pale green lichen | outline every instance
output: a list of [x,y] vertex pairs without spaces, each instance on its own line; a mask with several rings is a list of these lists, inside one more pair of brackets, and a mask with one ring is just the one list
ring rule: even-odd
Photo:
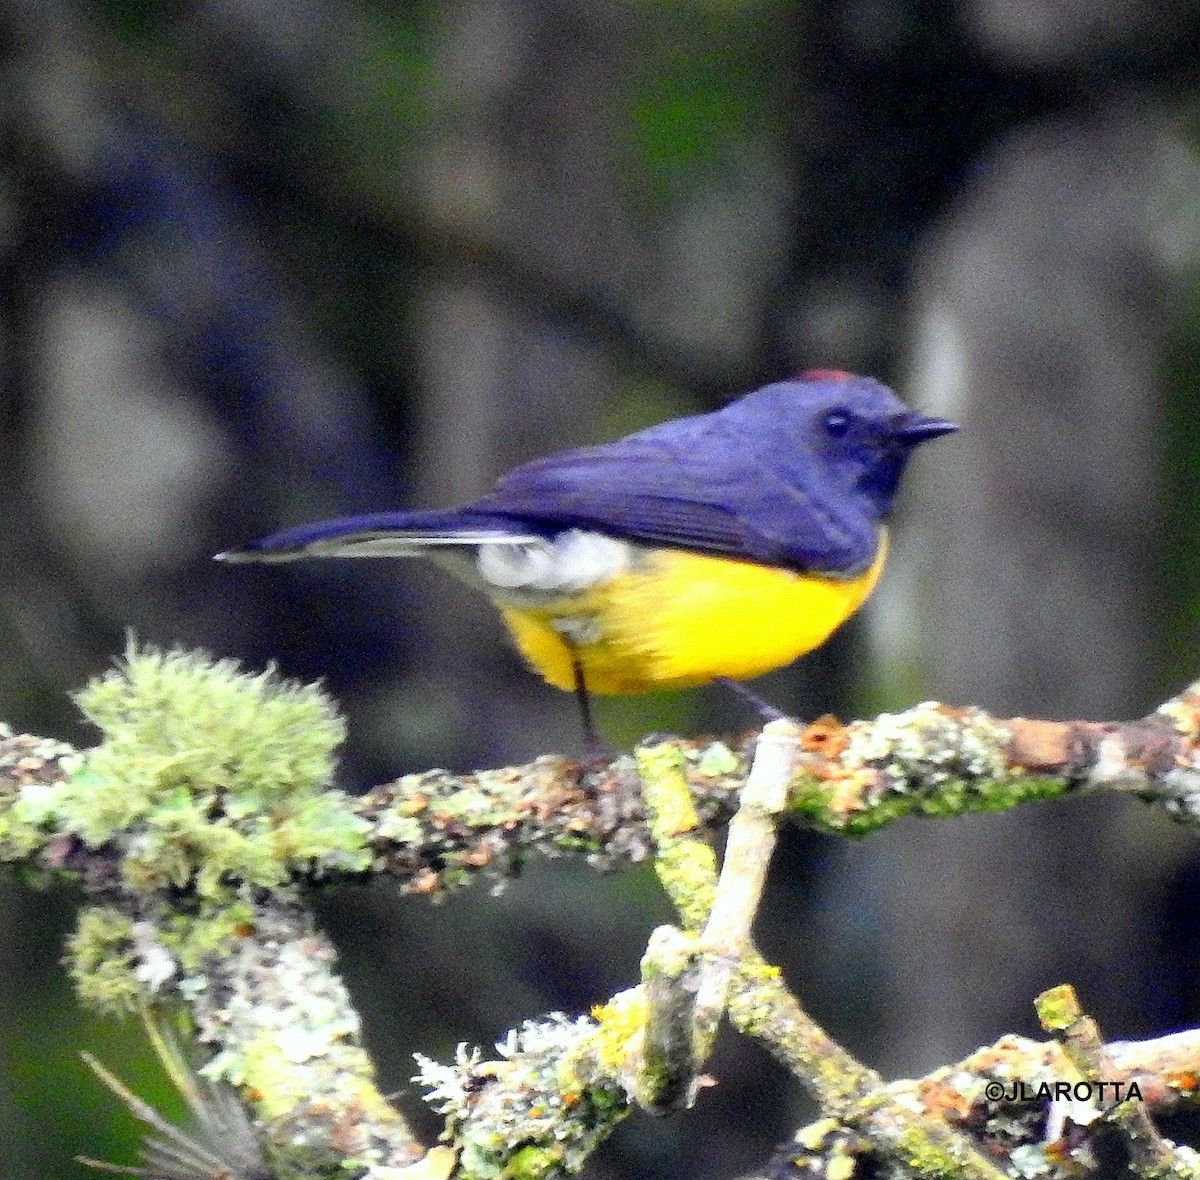
[[185,993],[193,996],[208,989],[209,981],[204,969],[215,959],[229,954],[238,941],[254,931],[254,910],[248,902],[238,901],[228,905],[201,901],[180,912],[164,902],[150,907],[138,922],[113,906],[91,906],[82,911],[75,931],[69,938],[65,961],[83,1001],[106,1012],[125,1012],[155,996],[168,981],[175,981]]
[[372,847],[378,863],[396,872],[396,855],[402,860],[412,854],[423,867],[421,874],[432,879],[421,884],[421,891],[443,894],[477,879],[481,871],[500,883],[518,869],[522,858],[534,850],[550,857],[563,852],[594,854],[602,848],[600,838],[587,829],[592,820],[584,796],[563,781],[573,773],[561,759],[547,755],[528,768],[476,772],[470,776],[457,776],[441,769],[403,776],[389,788],[383,808],[372,799],[364,809],[373,816]]
[[716,853],[698,835],[700,823],[683,768],[685,758],[675,746],[665,745],[639,747],[636,755],[643,797],[649,816],[649,825],[655,845],[655,872],[688,929],[699,929],[704,925],[712,908],[717,878]]
[[394,808],[382,813],[375,825],[374,836],[377,841],[389,841],[401,845],[417,845],[421,842],[424,832],[421,822],[412,815]]
[[[43,821],[57,783],[39,781],[39,772],[57,769],[61,775],[75,773],[81,764],[81,757],[70,745],[47,738],[24,738],[0,752],[0,776],[20,786],[0,791],[0,860],[13,861],[27,859],[47,842],[48,834]],[[13,735],[8,726],[0,725],[0,741],[11,742]]]
[[[206,985],[193,993],[192,1013],[202,1039],[220,1048],[200,1071],[203,1077],[236,1085],[251,1097],[259,1117],[271,1121],[271,1143],[288,1157],[287,1175],[322,1176],[340,1160],[352,1170],[383,1161],[393,1165],[418,1149],[400,1113],[379,1093],[371,1060],[362,1045],[360,1023],[345,986],[334,967],[335,951],[317,932],[294,890],[278,891],[270,901],[258,900],[242,929],[232,929],[226,953],[208,963]],[[306,1159],[316,1171],[293,1173],[291,1164]],[[309,1154],[308,1147],[329,1157],[324,1163]]]
[[68,940],[64,961],[83,1001],[105,1013],[122,1015],[135,1010],[144,995],[135,973],[138,957],[135,947],[134,922],[117,909],[109,906],[90,906],[80,913],[76,929]]
[[27,792],[43,792],[46,788],[41,784],[32,784],[22,789],[21,793],[14,796],[5,796],[0,802],[0,861],[19,861],[25,859],[35,852],[45,843],[46,834],[40,823],[26,813],[23,808],[24,797]]
[[442,817],[456,820],[466,828],[489,829],[511,816],[516,791],[513,784],[497,772],[481,771],[473,781],[451,781],[448,789],[431,796],[430,808]]
[[[234,661],[213,660],[201,654],[130,646],[122,664],[90,683],[75,699],[85,715],[104,732],[103,756],[89,759],[92,771],[109,779],[142,781],[149,761],[159,790],[176,782],[233,790],[225,807],[236,818],[275,803],[282,794],[310,792],[326,784],[332,768],[331,753],[344,738],[344,726],[331,701],[319,688],[283,680],[271,670],[255,675],[242,672]],[[135,754],[140,764],[134,774],[125,759]]]
[[722,742],[714,742],[705,747],[696,762],[696,768],[702,775],[715,778],[734,773],[740,765],[739,757]]
[[122,872],[126,887],[139,894],[189,886],[204,899],[233,900],[237,882],[270,888],[297,872],[359,871],[370,866],[366,840],[369,827],[340,792],[329,790],[333,752],[344,736],[344,726],[331,701],[319,688],[287,682],[270,671],[255,676],[242,672],[232,661],[215,661],[200,654],[129,648],[121,665],[95,680],[76,698],[85,715],[103,731],[103,740],[66,782],[25,790],[18,812],[22,821],[70,833],[94,849],[114,841],[123,845]]
[[936,702],[923,702],[900,714],[881,714],[871,723],[849,727],[849,742],[841,763],[848,769],[870,764],[883,766],[895,789],[903,789],[907,782],[919,780],[923,787],[936,789],[948,782],[996,777],[1006,771],[1005,751],[1009,738],[1008,731],[981,713],[960,714],[947,710]]
[[313,1097],[310,1072],[297,1069],[297,1065],[314,1060],[322,1062],[336,1051],[340,1084],[338,1100],[360,1118],[367,1116],[393,1123],[398,1117],[382,1098],[373,1083],[371,1061],[361,1046],[347,1043],[331,1028],[315,1027],[307,1029],[264,1029],[240,1046],[240,1054],[215,1059],[202,1071],[206,1077],[222,1076],[253,1091],[258,1097],[258,1111],[263,1118],[275,1118],[294,1113]]
[[213,957],[226,954],[235,940],[253,929],[254,909],[248,902],[239,901],[231,904],[203,904],[193,913],[174,913],[158,924],[159,937],[163,946],[178,962],[179,966],[187,976],[195,977]]
[[232,663],[194,654],[130,648],[120,666],[92,682],[77,698],[86,716],[103,730],[103,739],[64,782],[23,786],[18,808],[21,820],[45,833],[66,833],[112,856],[136,923],[115,909],[87,911],[71,944],[69,962],[82,998],[108,1010],[121,1009],[172,980],[196,997],[208,989],[207,970],[253,929],[250,899],[255,889],[280,886],[295,875],[367,869],[369,827],[342,793],[327,788],[343,726],[330,700],[316,687],[288,683],[271,672],[249,676]]
[[1009,731],[979,710],[951,710],[930,701],[898,714],[881,714],[876,720],[847,726],[847,745],[839,760],[838,774],[831,778],[798,779],[791,787],[790,807],[815,825],[860,837],[900,816],[914,813],[943,818],[972,812],[1005,810],[1027,800],[1055,797],[1067,789],[1061,781],[1029,775],[1008,765]]
[[493,1180],[500,1177],[540,1180],[574,1174],[628,1108],[617,1085],[574,1077],[570,1062],[578,1060],[579,1049],[592,1038],[596,1025],[582,1017],[572,1020],[556,1012],[538,1021],[528,1021],[497,1045],[501,1061],[482,1061],[479,1051],[460,1046],[453,1066],[444,1066],[418,1055],[420,1069],[414,1080],[427,1088],[426,1100],[448,1118],[445,1137],[460,1148],[457,1174],[467,1180]]

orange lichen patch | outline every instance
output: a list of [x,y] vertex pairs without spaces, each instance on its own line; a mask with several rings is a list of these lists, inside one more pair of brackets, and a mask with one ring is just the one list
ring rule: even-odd
[[1069,1174],[1083,1171],[1077,1152],[1083,1147],[1086,1141],[1084,1128],[1069,1125],[1068,1133],[1046,1144],[1044,1150],[1047,1162]]
[[990,1075],[1000,1077],[1027,1077],[1049,1068],[1053,1072],[1060,1072],[1066,1065],[1056,1064],[1064,1061],[1060,1046],[1055,1041],[1038,1042],[1013,1034],[1001,1038],[993,1045],[980,1048],[961,1063],[962,1068],[975,1075]]
[[[351,1102],[346,1110],[332,1120],[329,1136],[331,1145],[342,1154],[349,1155],[361,1150],[362,1142],[362,1124],[365,1113],[357,1103]],[[330,1114],[335,1113],[329,1109]]]
[[1192,1071],[1167,1072],[1163,1077],[1163,1081],[1171,1088],[1182,1093],[1193,1093],[1200,1087],[1200,1075]]
[[844,752],[849,743],[848,728],[832,715],[825,715],[805,727],[801,732],[799,742],[801,749],[807,753],[814,753],[828,759],[836,759]]
[[1009,760],[1012,766],[1034,771],[1060,770],[1067,762],[1071,751],[1070,726],[1064,723],[1014,718],[1005,724],[1011,735],[1008,751]]
[[441,884],[440,874],[431,869],[425,868],[414,874],[407,887],[408,892],[419,895],[427,895],[435,893]]
[[929,1112],[942,1118],[965,1119],[970,1114],[972,1103],[954,1087],[942,1081],[924,1081],[918,1085],[918,1096]]
[[987,1046],[968,1057],[963,1063],[963,1068],[975,1073],[989,1073],[995,1070],[997,1066],[1004,1064],[1009,1060],[1009,1055],[1003,1052],[999,1046]]
[[943,702],[929,702],[932,706],[932,712],[961,724],[972,724],[979,715],[979,711],[974,708],[951,705]]
[[545,821],[555,816],[578,808],[587,801],[585,794],[579,788],[559,783],[551,783],[526,793],[516,804],[516,811],[532,814],[540,821]]
[[491,863],[495,856],[495,850],[484,843],[480,843],[460,857],[461,863],[474,868],[482,868]]

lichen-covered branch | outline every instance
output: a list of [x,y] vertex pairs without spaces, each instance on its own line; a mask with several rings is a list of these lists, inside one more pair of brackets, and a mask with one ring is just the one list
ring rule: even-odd
[[[143,822],[152,833],[171,831],[171,841],[149,838],[138,851],[142,864],[168,852],[166,870],[183,879],[198,866],[210,877],[247,871],[280,880],[297,875],[367,871],[395,876],[409,892],[434,893],[462,884],[481,871],[503,873],[511,859],[532,850],[585,855],[602,867],[651,855],[639,766],[627,755],[586,774],[572,761],[548,754],[525,766],[457,775],[435,770],[405,776],[356,799],[331,790],[293,792],[285,822],[264,823],[261,813],[226,813],[213,819],[211,789],[173,814],[160,814],[172,772],[186,782],[186,765],[169,765],[177,755],[156,750],[156,765],[139,764],[134,783],[106,752],[80,752],[48,738],[0,735],[0,859],[103,878],[107,868],[93,855],[109,832]],[[845,724],[826,717],[804,727],[785,811],[793,821],[829,832],[860,836],[901,815],[949,816],[974,811],[1003,810],[1029,800],[1106,789],[1136,794],[1182,820],[1200,820],[1200,682],[1141,720],[1130,722],[1060,722],[994,718],[982,710],[925,703],[901,713]],[[723,823],[735,809],[749,766],[750,741],[669,739],[655,744],[679,762],[702,824]],[[211,750],[216,769],[260,756],[223,732],[224,749]],[[229,796],[240,806],[265,810],[269,796],[238,790]],[[192,749],[188,761],[198,766],[205,752]]]
[[[655,1111],[688,1105],[704,1082],[702,1071],[721,1012],[768,1047],[817,1097],[829,1119],[804,1132],[800,1146],[827,1167],[867,1151],[910,1173],[995,1179],[994,1143],[956,1112],[981,1108],[952,1081],[887,1084],[816,1026],[748,936],[779,815],[831,832],[861,836],[900,814],[953,815],[1083,790],[1130,790],[1184,820],[1200,819],[1200,685],[1137,722],[1111,723],[998,720],[978,710],[931,704],[847,726],[827,717],[804,727],[780,722],[755,747],[749,742],[659,740],[597,769],[546,756],[525,767],[454,776],[437,770],[404,777],[357,800],[329,787],[342,721],[321,692],[185,654],[130,650],[123,665],[84,690],[78,703],[104,736],[96,748],[81,752],[54,741],[0,734],[0,859],[29,872],[77,877],[91,896],[69,948],[68,963],[83,998],[113,1012],[169,1000],[188,1008],[198,1037],[213,1049],[205,1072],[236,1084],[254,1107],[272,1168],[281,1176],[355,1173],[367,1180],[443,1180],[447,1175],[548,1177],[573,1171],[634,1100]],[[297,888],[305,882],[371,873],[390,875],[411,892],[437,894],[483,872],[501,873],[528,850],[583,853],[600,866],[651,855],[682,926],[657,932],[644,960],[642,983],[600,1005],[590,1017],[547,1017],[505,1037],[495,1062],[464,1049],[453,1066],[424,1062],[420,1076],[447,1117],[447,1146],[424,1156],[397,1112],[380,1096],[358,1037],[358,1020],[333,968],[333,951],[311,924]],[[1195,1043],[1173,1041],[1171,1062],[1147,1059],[1141,1071],[1162,1093],[1187,1091],[1180,1078],[1200,1076]],[[1183,1166],[1131,1106],[1124,1134],[1143,1140],[1145,1174]],[[721,877],[706,832],[737,811]],[[1123,1047],[1112,1045],[1090,1070],[1121,1067]]]
[[1199,681],[1143,719],[1129,722],[1056,722],[1018,718],[999,720],[980,710],[927,702],[900,713],[844,725],[830,717],[807,726],[802,740],[806,748],[791,795],[792,813],[803,822],[826,831],[863,835],[900,815],[951,816],[973,811],[1001,811],[1030,800],[1084,791],[1112,790],[1135,794],[1186,822],[1200,822],[1200,688]]
[[[721,965],[721,994],[728,988],[731,1017],[738,1028],[761,1039],[812,1089],[824,1107],[855,1121],[867,1135],[917,1175],[999,1180],[1002,1175],[964,1135],[940,1118],[895,1100],[875,1073],[859,1063],[812,1021],[785,987],[778,970],[768,967],[750,944],[745,916],[709,921],[723,903],[723,886],[753,911],[764,863],[758,854],[771,841],[762,820],[783,796],[787,778],[771,787],[791,758],[772,744],[796,742],[787,722],[773,728],[766,764],[750,797],[740,867],[718,880],[717,864],[689,796],[681,756],[668,748],[641,749],[639,758],[660,878],[686,929],[660,928],[653,936],[643,964],[643,983],[594,1010],[595,1022],[554,1018],[511,1035],[505,1063],[481,1062],[479,1053],[461,1052],[453,1067],[424,1062],[420,1079],[449,1118],[448,1132],[462,1148],[461,1175],[473,1178],[494,1175],[505,1162],[497,1149],[508,1146],[507,1167],[553,1175],[564,1161],[562,1144],[580,1142],[578,1112],[585,1112],[589,1141],[595,1141],[634,1099],[653,1113],[690,1103],[703,1080],[698,1074],[711,1046],[715,1015],[698,1009],[695,999],[704,988],[706,966]],[[553,1064],[540,1055],[536,1072],[525,1065],[530,1037]],[[530,1110],[552,1129],[531,1126]]]
[[[1043,992],[1036,998],[1035,1005],[1043,1028],[1053,1034],[1082,1081],[1095,1087],[1099,1095],[1097,1105],[1101,1115],[1120,1129],[1127,1145],[1131,1166],[1136,1174],[1150,1180],[1200,1180],[1200,1155],[1192,1149],[1175,1144],[1161,1135],[1154,1124],[1139,1088],[1127,1087],[1123,1098],[1116,1089],[1117,1074],[1115,1062],[1103,1041],[1097,1023],[1083,1011],[1074,989],[1067,984]],[[1105,1082],[1112,1082],[1107,1097],[1101,1087]]]
[[[1151,1113],[1171,1113],[1185,1104],[1200,1104],[1200,1031],[1191,1030],[1143,1041],[1106,1043],[1099,1058],[1094,1040],[1089,1045],[1092,1077],[1082,1075],[1062,1039],[1040,1042],[1012,1034],[922,1078],[892,1082],[885,1088],[895,1102],[916,1112],[924,1112],[971,1136],[1005,1175],[1071,1180],[1097,1169],[1090,1136],[1107,1118],[1125,1138],[1132,1159],[1146,1145],[1136,1128],[1131,1135],[1125,1119],[1135,1102]],[[872,1129],[851,1117],[827,1117],[805,1127],[777,1153],[775,1164],[786,1161],[786,1175],[827,1177],[835,1167],[847,1175],[856,1161],[871,1173],[868,1160],[878,1166],[888,1162]],[[1182,1180],[1196,1175],[1196,1153],[1165,1143],[1158,1138],[1152,1151],[1146,1153],[1143,1174],[1172,1176]],[[773,1165],[762,1176],[779,1176],[783,1169]]]
[[[734,822],[738,827],[732,851],[727,850],[727,867],[718,878],[715,861],[690,811],[680,759],[671,760],[658,751],[641,751],[640,761],[659,854],[656,864],[661,882],[689,929],[702,931],[697,944],[709,961],[697,984],[695,1043],[699,1062],[710,1049],[717,1014],[698,1001],[729,998],[729,1017],[737,1029],[758,1039],[807,1087],[824,1109],[861,1126],[867,1136],[920,1176],[956,1176],[964,1180],[1001,1180],[1001,1175],[967,1138],[938,1118],[896,1102],[876,1074],[834,1041],[805,1011],[783,983],[780,972],[766,963],[750,941],[750,928],[774,839],[769,817],[781,809],[799,752],[799,733],[791,721],[772,722],[749,773],[750,785]],[[733,901],[742,909],[733,914]]]

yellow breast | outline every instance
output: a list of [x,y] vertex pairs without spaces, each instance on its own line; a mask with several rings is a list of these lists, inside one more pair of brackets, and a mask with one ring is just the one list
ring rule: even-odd
[[878,552],[868,572],[847,580],[775,569],[752,563],[668,549],[646,551],[625,571],[601,585],[534,606],[497,604],[524,657],[550,684],[568,691],[575,686],[574,659],[577,652],[589,691],[607,695],[700,685],[722,676],[745,680],[787,664],[818,646],[865,601],[878,579],[886,556],[886,534],[881,530]]

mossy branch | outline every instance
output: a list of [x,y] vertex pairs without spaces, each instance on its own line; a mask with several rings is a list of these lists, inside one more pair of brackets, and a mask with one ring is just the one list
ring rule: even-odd
[[[806,1133],[805,1150],[828,1165],[871,1147],[917,1175],[997,1176],[976,1127],[957,1125],[939,1102],[914,1101],[904,1083],[888,1086],[817,1027],[750,943],[750,925],[780,817],[832,832],[861,836],[900,814],[954,815],[1084,790],[1130,790],[1187,822],[1200,818],[1200,685],[1132,723],[1002,721],[976,710],[931,704],[847,726],[827,718],[801,728],[779,722],[755,744],[660,739],[597,770],[547,756],[525,767],[456,776],[437,771],[405,777],[355,800],[329,786],[343,722],[322,692],[188,654],[129,650],[124,663],[80,694],[79,704],[105,735],[96,749],[81,752],[51,740],[0,734],[0,858],[34,872],[77,876],[93,895],[70,947],[69,962],[83,997],[113,1011],[171,998],[189,1007],[198,1037],[214,1049],[204,1073],[236,1085],[255,1107],[273,1174],[315,1176],[351,1171],[378,1180],[507,1175],[531,1178],[572,1172],[634,1100],[652,1111],[689,1105],[705,1080],[701,1072],[721,1013],[767,1045],[817,1097],[832,1124]],[[601,866],[652,855],[682,924],[653,938],[640,985],[600,1006],[592,1018],[551,1016],[508,1035],[492,1063],[464,1049],[453,1067],[424,1062],[420,1077],[448,1121],[449,1148],[425,1155],[400,1116],[379,1094],[330,946],[315,929],[297,891],[305,881],[371,873],[391,875],[415,893],[440,893],[485,870],[500,873],[528,849],[581,852]],[[1135,1109],[1124,1134],[1142,1140],[1147,1170],[1179,1167]],[[721,875],[704,833],[736,811]]]
[[[1149,1114],[1168,1114],[1200,1104],[1200,1031],[1194,1030],[1141,1041],[1101,1043],[1089,1032],[1075,1038],[1086,1041],[1083,1070],[1063,1028],[1055,1040],[1040,1042],[1012,1034],[924,1077],[889,1083],[885,1090],[891,1102],[939,1120],[978,1141],[990,1159],[1005,1175],[1065,1180],[1093,1173],[1107,1174],[1091,1150],[1096,1131],[1112,1129],[1124,1140],[1135,1174],[1195,1180],[1200,1162],[1196,1152],[1163,1139],[1149,1122]],[[825,1117],[799,1130],[790,1143],[783,1145],[762,1176],[826,1177],[889,1162],[889,1156],[871,1136],[871,1130],[853,1118]],[[1034,1005],[1044,1014],[1048,997],[1068,995],[1077,1014],[1073,990],[1064,985],[1038,997]]]
[[[156,656],[156,677],[137,663],[125,699],[112,692],[124,674],[106,676],[79,698],[107,735],[104,744],[84,754],[59,741],[0,731],[0,859],[85,874],[98,886],[113,872],[128,884],[152,889],[160,882],[191,883],[203,894],[221,897],[229,878],[270,885],[293,878],[367,871],[396,877],[412,893],[436,893],[463,883],[482,870],[503,873],[511,859],[534,849],[584,854],[601,868],[652,854],[638,762],[628,754],[583,775],[577,763],[548,754],[525,766],[458,775],[436,770],[406,776],[355,799],[327,787],[342,723],[319,691],[286,685],[283,696],[296,710],[279,714],[258,708],[271,679],[240,676],[224,662],[197,673],[184,655]],[[783,813],[793,821],[826,832],[861,836],[901,815],[946,816],[1007,809],[1026,801],[1100,789],[1132,793],[1188,823],[1200,821],[1200,681],[1144,719],[1131,722],[1059,722],[993,718],[983,711],[926,703],[902,713],[845,724],[826,717],[804,727]],[[666,739],[648,746],[678,760],[703,826],[717,825],[733,814],[748,771],[753,734],[740,741]],[[172,680],[174,724],[134,725],[142,711],[157,718],[167,698],[161,678]],[[126,857],[113,857],[109,837],[134,830],[140,836]],[[262,769],[275,753],[282,755],[274,788]],[[249,706],[238,699],[238,685],[248,688]]]

